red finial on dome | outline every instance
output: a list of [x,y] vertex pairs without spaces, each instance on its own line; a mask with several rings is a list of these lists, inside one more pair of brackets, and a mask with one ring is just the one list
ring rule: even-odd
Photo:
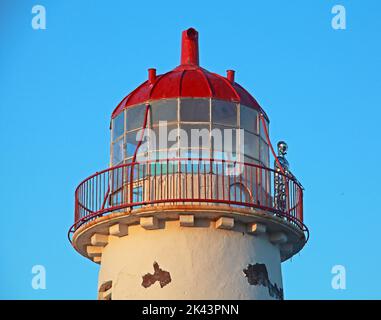
[[182,32],[182,38],[181,59],[181,63],[182,65],[186,64],[199,65],[199,61],[198,38],[198,33],[194,28],[190,28]]
[[170,71],[157,76],[154,68],[148,70],[148,79],[134,90],[120,102],[112,114],[112,118],[114,118],[127,107],[163,99],[186,98],[208,98],[238,103],[256,109],[265,115],[266,119],[268,119],[263,110],[253,96],[236,82],[233,69],[227,71],[226,77],[210,72],[199,66],[199,56],[198,33],[194,28],[190,28],[182,32],[181,57],[181,65]]
[[235,71],[233,70],[227,70],[227,78],[233,85],[235,81]]
[[150,84],[153,84],[155,82],[156,78],[156,69],[154,68],[149,68],[148,71],[148,79]]

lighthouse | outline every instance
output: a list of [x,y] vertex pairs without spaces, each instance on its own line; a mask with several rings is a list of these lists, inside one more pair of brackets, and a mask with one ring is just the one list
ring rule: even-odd
[[98,299],[284,299],[281,264],[300,251],[308,241],[308,230],[303,221],[303,188],[292,172],[285,157],[287,144],[282,141],[274,152],[269,136],[269,118],[254,97],[238,83],[233,70],[228,70],[224,76],[208,71],[200,66],[198,32],[192,28],[182,32],[180,64],[171,71],[158,75],[155,69],[149,69],[147,79],[120,102],[111,115],[110,167],[88,177],[79,184],[75,191],[75,212],[74,223],[68,233],[69,239],[77,252],[99,265]]

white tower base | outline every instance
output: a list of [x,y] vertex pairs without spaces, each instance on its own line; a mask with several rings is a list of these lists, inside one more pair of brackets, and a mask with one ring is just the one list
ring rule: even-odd
[[202,206],[193,213],[188,210],[159,211],[159,208],[136,209],[133,214],[117,213],[101,218],[77,230],[72,240],[78,251],[100,264],[98,299],[283,299],[283,290],[281,270],[281,262],[300,250],[304,243],[300,241],[304,236],[301,231],[278,217],[248,209],[239,209],[225,212],[216,206]]

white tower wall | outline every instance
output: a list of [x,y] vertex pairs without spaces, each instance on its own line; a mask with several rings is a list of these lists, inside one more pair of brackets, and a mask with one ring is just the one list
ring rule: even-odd
[[146,207],[112,213],[88,222],[77,229],[73,236],[73,244],[77,251],[100,265],[98,285],[98,299],[283,299],[283,289],[281,269],[281,262],[285,261],[301,250],[305,243],[305,233],[298,227],[282,218],[264,211],[245,208],[214,205],[176,205],[172,204]]
[[[161,229],[147,230],[138,225],[128,227],[128,235],[121,237],[109,236],[108,243],[102,250],[102,259],[99,276],[99,287],[106,283],[111,283],[112,299],[281,299],[283,294],[280,251],[278,245],[271,243],[268,234],[253,235],[246,232],[246,225],[236,224],[232,230],[217,229],[214,221],[205,219],[197,221],[194,227],[182,227],[179,220],[162,222]],[[164,272],[154,272],[154,262]],[[143,278],[146,274],[148,277],[145,284]]]

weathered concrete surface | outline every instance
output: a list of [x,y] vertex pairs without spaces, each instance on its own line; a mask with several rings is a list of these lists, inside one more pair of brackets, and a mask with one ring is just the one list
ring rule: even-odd
[[102,250],[102,258],[99,276],[99,284],[112,280],[112,299],[276,299],[281,296],[275,294],[270,295],[269,288],[261,283],[255,284],[250,284],[244,271],[249,265],[262,264],[266,266],[268,283],[276,284],[278,289],[282,289],[281,266],[279,247],[269,241],[267,233],[254,236],[247,232],[247,226],[236,222],[233,230],[216,229],[214,221],[206,220],[196,220],[194,226],[190,228],[180,227],[180,221],[166,221],[159,229],[148,230],[139,225],[129,226],[128,236],[120,237],[110,237],[109,242]]

